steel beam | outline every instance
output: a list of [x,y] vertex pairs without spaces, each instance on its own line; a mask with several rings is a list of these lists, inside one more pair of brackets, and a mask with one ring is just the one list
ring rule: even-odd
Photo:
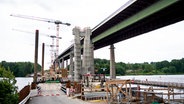
[[135,23],[155,13],[171,5],[172,4],[176,3],[176,2],[180,0],[161,0],[159,1],[147,8],[141,11],[129,18],[124,21],[123,21],[116,25],[112,27],[106,31],[93,38],[92,41],[94,43],[114,33],[122,29]]

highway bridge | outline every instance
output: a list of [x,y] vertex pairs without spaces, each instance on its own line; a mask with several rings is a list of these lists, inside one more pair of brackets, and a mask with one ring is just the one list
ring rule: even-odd
[[[184,11],[183,13],[184,7],[184,2],[181,0],[134,0],[130,0],[130,1],[121,7],[116,11],[113,13],[92,29],[92,33],[91,38],[94,45],[94,50],[99,49],[106,46],[137,36],[154,30],[183,20],[184,18]],[[62,56],[65,60],[70,58],[68,53],[72,50],[73,50],[74,45],[73,44],[65,50],[59,55],[58,59],[61,59]]]
[[[113,45],[115,43],[134,37],[154,30],[181,21],[183,21],[184,17],[184,11],[183,13],[184,7],[184,1],[182,0],[129,0],[126,4],[122,6],[116,11],[93,28],[91,30],[92,33],[90,37],[95,50],[96,50],[109,45]],[[66,60],[70,58],[70,54],[74,49],[74,44],[72,44],[72,45],[62,52],[54,61],[59,60],[59,62],[62,62],[62,60]],[[81,42],[81,46],[83,45],[84,41],[82,38]]]

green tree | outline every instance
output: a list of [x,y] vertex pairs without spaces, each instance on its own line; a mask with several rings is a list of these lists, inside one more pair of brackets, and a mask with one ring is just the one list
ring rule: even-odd
[[163,72],[167,74],[169,73],[168,69],[170,68],[167,67],[165,67],[161,69],[162,71]]
[[125,75],[125,67],[122,67],[124,66],[120,63],[116,63],[116,67],[115,65],[116,69],[116,74],[119,75]]
[[171,65],[174,66],[175,66],[177,74],[178,73],[179,73],[183,72],[182,61],[174,59],[174,60],[171,61]]
[[[32,74],[34,71],[34,64],[30,62],[10,62],[2,61],[0,64],[0,66],[5,67],[3,68],[8,69],[9,68],[12,73],[13,71],[14,76],[19,77],[24,77],[28,74]],[[39,64],[38,66],[38,71],[42,70],[41,69],[41,67]]]
[[176,69],[175,66],[169,66],[168,71],[170,74],[176,73]]
[[15,77],[12,72],[8,69],[9,70],[5,70],[5,68],[1,67],[0,68],[0,79],[1,77],[0,82],[0,104],[16,104],[18,103],[18,99],[17,86],[15,86],[16,82]]
[[[119,62],[115,64],[116,72],[117,75],[131,74],[135,75],[134,74],[144,75],[147,74],[151,75],[152,74],[180,74],[184,73],[184,58],[183,58],[179,60],[177,60],[175,59],[170,62],[166,60],[159,62],[152,62],[149,64],[148,62],[140,63],[130,63],[124,64],[126,63]],[[103,72],[102,68],[106,68],[105,72],[107,73],[105,74],[109,74],[110,65],[110,61],[105,59],[95,59],[95,69],[98,69],[98,74],[103,73]]]
[[145,69],[142,71],[145,73],[149,73],[153,71],[154,69],[154,67],[150,64],[145,64],[144,67]]
[[[97,70],[97,74],[99,74],[106,73],[107,75],[110,71],[109,72],[110,66],[110,61],[109,60],[96,58],[97,59],[94,59],[95,70]],[[103,68],[107,69],[104,71],[106,72],[103,72]]]

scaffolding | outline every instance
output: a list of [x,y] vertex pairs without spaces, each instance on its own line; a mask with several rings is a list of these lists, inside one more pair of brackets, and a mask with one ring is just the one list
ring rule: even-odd
[[110,80],[106,82],[106,92],[107,102],[110,104],[115,103],[119,103],[117,104],[125,102],[129,102],[133,99],[132,96],[131,85],[131,81],[130,79],[128,80]]

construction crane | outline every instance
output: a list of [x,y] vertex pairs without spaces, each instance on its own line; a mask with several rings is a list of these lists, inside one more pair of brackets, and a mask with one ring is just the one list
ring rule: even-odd
[[[22,18],[35,20],[40,21],[51,23],[57,24],[56,25],[56,37],[59,37],[59,26],[60,24],[68,26],[72,25],[69,23],[64,23],[59,20],[50,19],[37,17],[24,15],[16,14],[11,14],[10,16],[18,17]],[[59,38],[56,38],[56,47],[57,45],[56,50],[56,57],[58,57],[59,53]]]
[[[54,62],[54,55],[55,57],[54,47],[58,47],[58,45],[54,45],[54,39],[63,39],[61,37],[53,36],[55,35],[50,35],[42,33],[39,34],[52,38],[52,44],[50,45],[45,45],[51,47],[51,64],[55,63]],[[35,34],[35,33],[30,31],[18,29],[11,29],[14,31],[22,32],[31,34]]]

